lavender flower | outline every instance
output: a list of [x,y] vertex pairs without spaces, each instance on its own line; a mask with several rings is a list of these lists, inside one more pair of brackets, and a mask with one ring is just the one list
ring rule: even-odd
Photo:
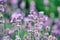
[[48,5],[49,0],[44,0],[44,4],[47,5]]
[[39,12],[39,17],[43,18],[44,14],[44,12],[42,11]]
[[24,35],[24,40],[30,40],[29,36]]
[[49,35],[48,40],[57,40],[57,38],[55,36]]
[[48,32],[50,31],[50,27],[48,26],[45,27],[47,33]]
[[57,7],[57,10],[60,14],[60,7]]
[[14,40],[20,40],[22,39],[18,36],[20,35],[16,35],[16,39]]
[[18,0],[10,0],[10,1],[14,10],[15,9],[18,7],[17,3],[18,5]]
[[17,17],[16,19],[17,12],[16,14],[16,12],[12,14],[11,18],[11,22],[16,22]]
[[[36,10],[35,6],[35,2],[33,0],[30,4],[30,12],[32,10]],[[33,5],[32,6],[32,4],[33,4]]]
[[14,30],[10,30],[8,27],[6,30],[6,32],[8,35],[12,35],[14,32]]
[[52,33],[54,33],[60,35],[60,31],[59,26],[55,24],[53,28]]
[[24,9],[26,5],[25,1],[22,1],[20,5],[21,8]]
[[35,27],[36,29],[41,31],[43,28],[43,26],[42,25],[38,23],[39,24],[35,24]]
[[11,0],[11,4],[17,4],[18,2],[18,0]]
[[[35,6],[35,2],[33,1],[31,1],[30,5],[31,7]],[[32,6],[32,4],[33,4],[33,5]]]

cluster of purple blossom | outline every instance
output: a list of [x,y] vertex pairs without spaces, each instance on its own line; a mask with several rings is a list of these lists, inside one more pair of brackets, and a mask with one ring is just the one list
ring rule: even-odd
[[[54,13],[52,13],[50,14],[50,17],[48,17],[47,15],[44,15],[44,11],[40,11],[39,13],[36,9],[35,7],[35,2],[33,1],[30,3],[30,12],[29,12],[30,14],[28,16],[25,17],[25,13],[19,9],[17,8],[17,3],[19,2],[17,0],[15,1],[15,0],[12,0],[11,3],[14,9],[16,9],[16,11],[11,15],[11,21],[10,22],[12,23],[12,26],[13,26],[12,29],[7,28],[5,32],[7,35],[3,36],[3,39],[2,40],[12,40],[11,36],[16,32],[18,32],[18,34],[16,35],[16,39],[15,40],[21,40],[21,39],[19,35],[20,34],[20,29],[22,29],[23,28],[25,30],[25,32],[27,32],[28,33],[28,35],[24,35],[24,37],[23,38],[24,40],[58,40],[57,37],[55,35],[60,35],[60,29],[59,28],[60,28],[60,7],[57,8],[58,12],[59,12],[59,18],[54,18]],[[4,25],[4,19],[2,15],[0,15],[0,19],[2,19],[0,20],[0,25],[1,25],[0,30],[1,30],[2,25]],[[21,3],[21,5],[20,5],[23,10],[25,8],[26,5],[24,1]],[[44,2],[46,4],[46,7],[48,2],[48,1],[47,2]],[[1,33],[0,33],[0,40],[1,40]],[[54,24],[53,24],[53,21],[54,21]],[[0,14],[2,14],[0,13]],[[50,33],[50,32],[52,32]],[[53,35],[53,34],[55,34]],[[16,8],[17,8],[17,9]],[[4,26],[3,26],[4,27]],[[52,29],[52,30],[51,30]],[[23,34],[23,33],[22,34]]]

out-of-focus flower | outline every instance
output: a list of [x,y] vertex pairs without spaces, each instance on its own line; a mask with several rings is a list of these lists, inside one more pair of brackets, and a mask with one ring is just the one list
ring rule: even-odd
[[35,2],[33,1],[31,1],[30,4],[30,12],[32,10],[36,10],[35,6]]
[[49,33],[47,32],[45,33],[44,34],[44,38],[47,38],[49,35]]
[[22,1],[20,5],[20,6],[23,10],[26,6],[26,5],[25,1]]
[[12,35],[14,32],[14,30],[10,30],[8,27],[6,30],[6,32],[8,35]]
[[44,12],[42,11],[39,12],[39,17],[43,17],[44,16]]
[[10,1],[12,5],[13,10],[14,9],[18,8],[18,4],[17,6],[18,2],[18,0],[10,0]]
[[15,14],[12,14],[11,18],[11,22],[16,22],[17,18],[16,17],[17,13],[13,13]]
[[46,26],[45,28],[47,33],[48,32],[50,31],[50,26]]
[[47,38],[44,38],[47,36],[43,35],[40,35],[39,40],[47,40]]
[[49,0],[44,0],[44,4],[47,5],[48,5]]
[[24,22],[29,22],[30,20],[28,17],[26,18],[24,18]]
[[57,40],[57,38],[55,36],[49,35],[48,40]]
[[18,35],[16,35],[16,39],[14,40],[21,40],[20,36]]
[[29,36],[24,35],[24,40],[30,40]]
[[58,8],[57,6],[57,10],[60,14],[60,5]]
[[11,4],[13,4],[13,5],[18,3],[18,0],[11,0]]
[[16,22],[14,23],[20,22],[21,22],[21,21],[23,18],[22,14],[16,12],[12,14],[11,18],[11,22]]
[[35,6],[35,2],[33,1],[31,1],[30,4],[31,7]]
[[52,33],[54,33],[58,35],[60,35],[60,29],[58,28],[60,28],[56,23],[53,27]]
[[35,23],[35,28],[38,30],[42,31],[43,27],[41,24],[37,23],[36,25]]

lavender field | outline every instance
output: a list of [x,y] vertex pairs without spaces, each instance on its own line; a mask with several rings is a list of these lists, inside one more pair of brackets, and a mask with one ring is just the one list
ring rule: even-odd
[[0,40],[60,40],[60,0],[0,0]]

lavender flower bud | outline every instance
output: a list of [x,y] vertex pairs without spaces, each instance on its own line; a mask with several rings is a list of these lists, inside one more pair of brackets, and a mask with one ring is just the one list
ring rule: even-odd
[[44,4],[47,5],[48,5],[49,0],[44,0]]
[[21,8],[24,9],[26,5],[25,1],[22,1],[20,5]]
[[18,0],[11,0],[11,4],[17,4],[18,2]]

